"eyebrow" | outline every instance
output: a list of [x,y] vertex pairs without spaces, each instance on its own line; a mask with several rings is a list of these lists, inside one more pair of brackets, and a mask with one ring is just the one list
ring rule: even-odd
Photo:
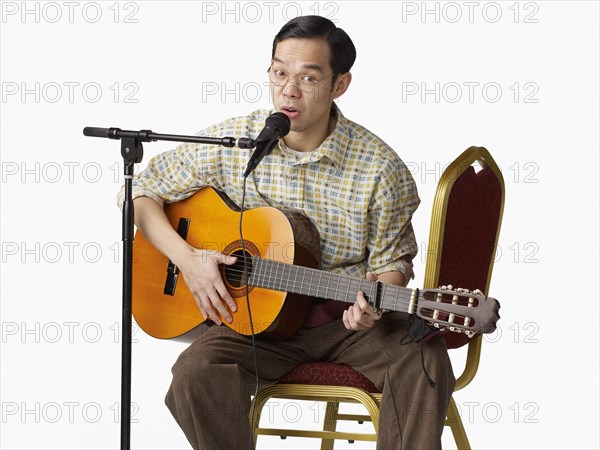
[[[313,63],[309,63],[307,64],[303,64],[302,67],[304,69],[315,70],[320,72],[323,73],[323,69],[322,68],[319,64]],[[278,58],[277,57],[273,57],[273,61],[276,62],[280,63],[285,65],[285,62]]]

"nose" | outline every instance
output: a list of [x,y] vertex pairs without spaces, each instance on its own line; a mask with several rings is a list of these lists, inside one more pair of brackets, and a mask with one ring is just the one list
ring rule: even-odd
[[294,80],[288,80],[287,84],[284,86],[283,91],[283,95],[290,98],[296,98],[300,96],[301,94],[301,90],[300,90],[298,82]]

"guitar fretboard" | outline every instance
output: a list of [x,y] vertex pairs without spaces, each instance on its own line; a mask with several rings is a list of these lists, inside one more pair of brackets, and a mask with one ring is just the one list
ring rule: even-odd
[[[336,274],[322,270],[289,264],[257,257],[252,257],[252,271],[249,278],[249,285],[279,291],[309,296],[323,299],[340,301],[348,303],[355,303],[358,292],[362,290],[370,304],[375,305],[378,283],[346,275]],[[390,310],[407,312],[410,300],[412,289],[382,283],[380,308]]]

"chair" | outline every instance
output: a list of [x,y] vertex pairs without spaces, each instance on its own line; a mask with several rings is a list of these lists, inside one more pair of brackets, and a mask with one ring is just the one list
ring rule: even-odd
[[[470,290],[479,289],[487,296],[489,287],[504,205],[504,181],[501,173],[489,152],[484,147],[470,147],[451,163],[441,176],[434,200],[423,288],[433,288],[448,284]],[[321,449],[333,449],[334,439],[376,441],[379,417],[381,394],[367,378],[349,367],[340,364],[311,362],[300,365],[283,377],[278,384],[265,389],[258,394],[252,419],[255,440],[259,435],[291,436],[321,438]],[[266,402],[274,398],[304,400],[327,402],[323,431],[263,428],[259,426],[261,411]],[[444,332],[448,349],[468,345],[465,368],[456,381],[455,392],[469,384],[477,372],[481,349],[481,336],[469,338],[463,334]],[[471,449],[470,445],[455,402],[451,397],[445,425],[450,427],[458,449]],[[337,420],[372,421],[374,433],[353,433],[336,431]],[[367,409],[368,415],[339,414],[339,406],[341,402],[361,403]],[[473,165],[477,161],[482,169],[477,173]]]

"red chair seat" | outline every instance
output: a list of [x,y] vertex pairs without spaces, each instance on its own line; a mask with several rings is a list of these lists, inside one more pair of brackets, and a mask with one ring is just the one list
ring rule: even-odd
[[310,362],[299,365],[285,375],[280,381],[280,383],[291,384],[303,384],[324,385],[345,386],[359,388],[371,393],[378,393],[380,392],[368,378],[346,365],[326,362]]

